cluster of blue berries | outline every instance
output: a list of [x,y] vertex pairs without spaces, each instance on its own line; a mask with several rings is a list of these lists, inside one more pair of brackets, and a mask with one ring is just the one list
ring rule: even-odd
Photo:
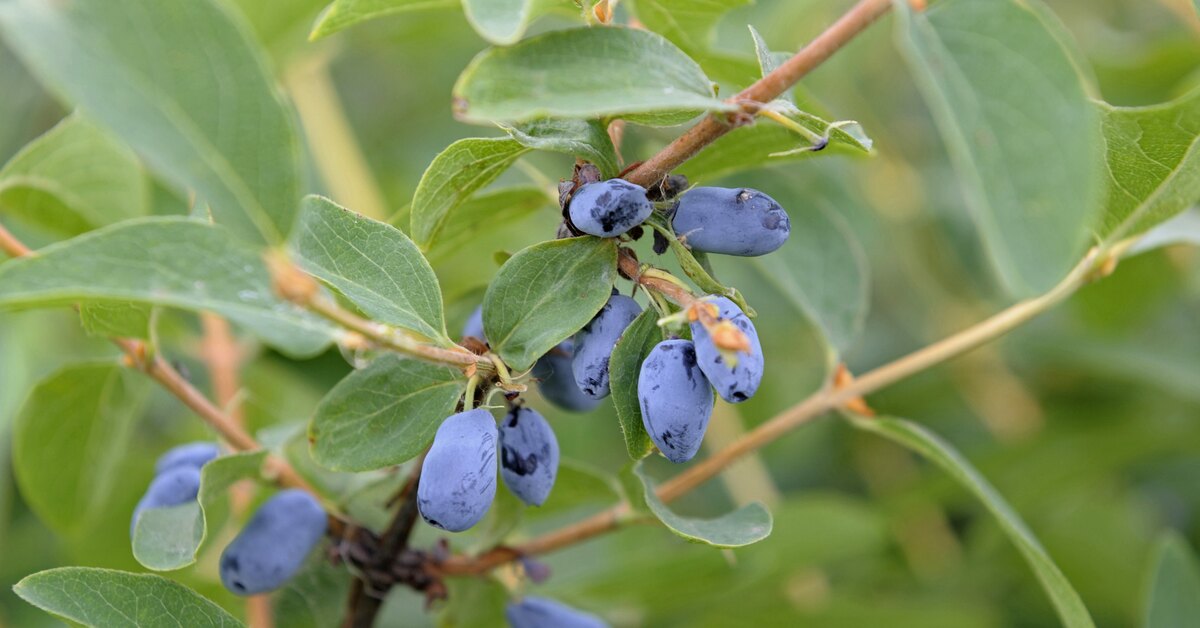
[[[301,490],[291,489],[278,492],[262,504],[221,556],[219,570],[222,582],[227,589],[238,595],[251,595],[274,590],[286,583],[300,568],[307,557],[325,534],[328,521],[324,509],[310,494]],[[220,450],[215,443],[201,442],[182,445],[168,451],[156,462],[155,477],[135,509],[131,523],[131,537],[135,533],[139,519],[147,510],[185,505],[198,499],[202,467],[219,456]]]

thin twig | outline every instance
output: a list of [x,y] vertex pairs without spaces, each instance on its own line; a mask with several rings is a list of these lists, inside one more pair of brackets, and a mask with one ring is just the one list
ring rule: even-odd
[[[1111,271],[1112,253],[1093,250],[1056,286],[1041,296],[1020,302],[969,328],[871,371],[840,388],[826,387],[764,423],[714,454],[660,485],[655,493],[665,502],[669,502],[693,490],[745,456],[776,440],[795,429],[849,402],[940,364],[1001,336],[1063,301],[1084,284]],[[477,575],[521,556],[541,554],[575,544],[620,527],[628,506],[620,505],[581,521],[513,547],[498,547],[476,557],[457,556],[443,562],[442,573],[456,575]]]
[[9,257],[18,258],[30,255],[34,252],[0,224],[0,250],[3,250]]
[[[727,101],[752,109],[777,98],[855,37],[874,21],[890,9],[891,0],[860,0],[855,6],[798,52],[774,70]],[[687,131],[658,153],[627,174],[625,179],[646,187],[653,185],[717,139],[735,128],[735,121],[729,118],[710,115]]]

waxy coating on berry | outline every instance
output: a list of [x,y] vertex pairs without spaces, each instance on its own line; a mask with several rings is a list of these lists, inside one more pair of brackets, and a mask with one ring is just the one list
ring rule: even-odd
[[510,602],[505,609],[505,617],[511,628],[608,628],[609,624],[597,616],[571,607],[550,599],[526,595],[520,602]]
[[549,496],[556,478],[559,462],[559,447],[555,434],[546,419],[533,409],[526,407],[517,407],[510,411],[500,423],[499,438],[501,457],[501,476],[510,491],[528,505],[541,506]]
[[307,557],[325,534],[328,522],[326,513],[312,495],[300,489],[289,489],[277,493],[264,503],[222,554],[219,565],[220,578],[226,589],[238,595],[251,595],[274,590],[282,586],[301,568]]
[[131,520],[130,531],[131,539],[136,531],[137,523],[143,512],[149,509],[177,506],[196,500],[201,480],[200,468],[189,465],[180,465],[166,470],[154,478],[136,506]]
[[155,466],[155,475],[160,475],[169,469],[179,466],[189,466],[199,469],[205,464],[220,455],[220,449],[216,443],[202,441],[185,444],[170,449],[157,460]]
[[483,325],[483,317],[482,306],[478,306],[472,313],[465,324],[462,331],[461,337],[474,337],[486,343],[487,341]]
[[532,369],[531,374],[538,382],[539,391],[544,398],[564,410],[575,412],[587,412],[596,408],[601,401],[590,397],[580,390],[575,381],[572,364],[574,353],[574,342],[569,338],[540,358]]
[[698,365],[694,345],[690,340],[675,339],[661,342],[653,348],[642,364],[638,381],[638,397],[645,429],[662,453],[672,462],[681,463],[691,459],[699,451],[713,408],[713,394],[708,380]]
[[418,508],[424,519],[431,525],[452,532],[467,530],[481,520],[492,504],[496,491],[496,464],[498,436],[494,418],[486,409],[477,408],[450,416],[439,427],[423,464],[417,494]]
[[592,320],[575,335],[574,340],[575,354],[572,363],[572,369],[577,387],[586,395],[594,399],[602,399],[610,394],[609,375],[609,362],[614,346],[625,330],[637,317],[642,311],[640,306],[630,297],[615,293]]
[[581,232],[601,237],[614,237],[622,234],[639,225],[649,217],[653,210],[653,206],[647,197],[647,192],[645,188],[621,179],[608,179],[610,180],[586,184],[576,190],[568,204],[568,211],[572,225]]
[[759,256],[775,251],[786,242],[790,234],[790,221],[787,214],[775,200],[760,191],[747,188],[696,187],[688,191],[680,198],[673,217],[673,230],[691,249],[702,252],[740,256]]
[[699,366],[720,397],[729,403],[739,403],[747,400],[755,394],[762,380],[764,368],[764,358],[761,345],[754,325],[736,304],[727,298],[721,297],[709,301],[719,309],[718,317],[735,325],[749,339],[750,351],[736,351],[736,365],[731,368],[729,363],[714,344],[702,322],[697,320],[690,325]]

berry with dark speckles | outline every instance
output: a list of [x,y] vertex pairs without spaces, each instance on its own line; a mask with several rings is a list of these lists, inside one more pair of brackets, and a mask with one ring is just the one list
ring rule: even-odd
[[637,317],[641,312],[641,307],[630,297],[615,293],[592,320],[575,335],[574,340],[575,353],[572,364],[572,369],[576,384],[583,393],[594,399],[602,399],[610,394],[609,377],[609,362],[614,346],[625,330]]
[[191,465],[180,465],[168,469],[154,478],[136,506],[131,520],[130,531],[132,539],[140,516],[149,509],[177,506],[196,500],[201,478],[199,468]]
[[574,194],[568,203],[568,211],[572,224],[581,232],[601,237],[614,237],[622,234],[639,225],[649,217],[653,210],[653,206],[647,197],[647,189],[621,179],[608,179],[610,180],[582,185]]
[[486,513],[494,500],[496,488],[497,431],[494,418],[486,409],[477,408],[450,416],[440,426],[423,463],[417,498],[420,513],[429,524],[453,532],[463,531],[475,525]]
[[775,200],[760,191],[745,188],[696,187],[686,192],[680,199],[673,218],[674,231],[695,251],[740,256],[759,256],[775,251],[786,242],[790,234],[790,222],[787,214]]
[[638,397],[645,429],[663,454],[674,463],[688,462],[698,452],[710,418],[714,401],[709,382],[697,363],[695,348],[691,341],[676,339],[663,341],[653,348],[642,364],[638,381]]
[[532,370],[533,377],[538,380],[538,388],[544,398],[562,409],[574,412],[589,412],[599,405],[600,401],[592,398],[581,391],[575,381],[572,368],[574,349],[573,340],[567,339],[539,359]]
[[541,506],[548,497],[556,478],[559,461],[559,447],[555,434],[546,419],[533,409],[526,407],[518,407],[510,411],[500,425],[499,438],[501,457],[501,476],[510,491],[528,505]]
[[745,334],[752,349],[748,352],[736,351],[736,364],[732,369],[712,341],[701,321],[691,322],[691,329],[699,365],[718,394],[729,403],[739,403],[747,400],[755,394],[761,382],[764,369],[764,359],[760,342],[754,325],[736,304],[727,298],[720,297],[710,301],[719,308],[719,318],[729,321]]

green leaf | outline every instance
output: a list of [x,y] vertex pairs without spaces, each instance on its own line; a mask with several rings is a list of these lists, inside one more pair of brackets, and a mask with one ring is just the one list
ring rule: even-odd
[[1093,229],[1100,201],[1098,115],[1088,96],[1077,66],[1065,46],[1063,29],[1033,0],[997,0],[989,2],[946,0],[921,13],[913,13],[905,2],[896,2],[899,45],[930,108],[961,180],[968,208],[972,211],[993,264],[1009,290],[1020,295],[1043,292],[1060,280],[1077,260]]
[[345,601],[350,590],[351,576],[346,568],[331,564],[325,552],[316,551],[310,554],[305,564],[297,574],[288,580],[287,584],[272,596],[275,625],[290,628],[321,628],[340,625],[345,609]]
[[322,466],[339,471],[366,471],[401,463],[419,454],[428,445],[441,422],[450,415],[465,388],[466,381],[461,372],[450,367],[440,366],[388,354],[379,357],[367,367],[352,373],[336,385],[320,403],[310,424],[309,435],[314,460]]
[[[779,67],[780,64],[790,56],[786,53],[773,53],[759,31],[751,25],[747,25],[755,46],[755,55],[758,63],[761,76],[765,76]],[[794,104],[794,99],[789,89],[784,94],[778,97],[786,102]]]
[[215,312],[243,326],[273,346],[295,356],[313,355],[326,347],[334,332],[326,322],[276,297],[268,271],[256,248],[233,239],[225,229],[181,217],[139,219],[110,226],[42,249],[37,256],[12,260],[0,266],[0,309],[43,307],[91,301],[123,301]]
[[109,302],[103,301],[81,303],[79,310],[80,317],[83,327],[89,335],[105,337],[122,337],[149,340],[151,336],[151,323],[153,307],[143,304],[118,301]]
[[[704,111],[730,111],[732,106],[716,98],[711,81],[691,58],[661,36],[646,31],[617,27],[604,27],[553,31],[505,48],[491,48],[478,55],[460,76],[454,90],[456,115],[473,122],[522,122],[551,117],[574,118],[618,117],[643,124],[668,125],[681,123]],[[654,68],[654,80],[646,80],[647,68]]]
[[492,348],[515,371],[526,371],[541,356],[584,326],[608,301],[611,287],[616,278],[617,248],[615,240],[587,236],[543,242],[524,249],[505,261],[486,291],[483,304],[484,328]]
[[713,29],[723,16],[732,9],[750,4],[754,0],[634,0],[633,11],[645,27],[664,36],[682,49],[694,54],[710,49]]
[[857,428],[882,436],[920,455],[941,468],[982,502],[1027,561],[1053,604],[1064,626],[1071,628],[1091,628],[1094,624],[1080,597],[1019,516],[1004,499],[970,463],[949,444],[920,425],[904,420],[892,418],[864,418],[850,417],[850,423]]
[[459,0],[334,0],[324,10],[317,19],[309,36],[310,40],[317,40],[359,23],[376,18],[417,10],[456,7],[460,4]]
[[587,160],[597,166],[605,178],[614,178],[620,171],[615,150],[605,124],[596,120],[562,119],[547,118],[530,122],[517,126],[500,125],[510,136],[526,147],[563,153]]
[[753,262],[766,278],[779,289],[797,309],[820,328],[830,349],[829,364],[834,364],[838,353],[846,351],[858,336],[866,317],[869,293],[868,263],[865,252],[844,220],[823,203],[810,203],[788,208],[792,227],[789,241],[773,254],[754,258]]
[[622,497],[619,483],[616,477],[607,472],[580,461],[569,459],[561,459],[551,496],[542,507],[525,509],[527,517],[555,516],[559,514],[590,506],[608,507],[620,503]]
[[1110,239],[1117,239],[1142,233],[1189,207],[1200,197],[1200,87],[1173,101],[1149,107],[1124,108],[1098,103],[1102,114],[1104,139],[1106,146],[1108,197],[1101,235]]
[[677,535],[689,541],[721,548],[734,548],[750,545],[766,538],[772,531],[772,516],[762,503],[755,502],[742,507],[735,511],[714,519],[700,519],[679,516],[672,512],[657,496],[651,481],[645,474],[640,460],[633,466],[633,473],[642,481],[645,503],[653,514],[669,529]]
[[429,250],[447,221],[451,212],[478,191],[492,182],[529,149],[512,138],[466,138],[455,142],[435,157],[424,173],[414,194],[411,210],[411,236],[422,250]]
[[497,619],[503,616],[505,607],[509,599],[508,590],[495,578],[454,578],[446,580],[449,590],[447,603],[438,616],[436,625],[440,628],[494,628],[497,624]]
[[641,364],[652,348],[662,340],[662,334],[657,325],[658,313],[652,308],[646,308],[626,329],[614,347],[610,357],[610,386],[614,407],[629,456],[636,461],[650,454],[655,448],[645,429],[640,409],[637,390]]
[[414,331],[440,344],[447,344],[441,292],[434,271],[413,242],[401,231],[389,225],[359,215],[319,196],[308,196],[303,201],[300,219],[292,240],[292,248],[303,268],[334,287],[375,320]]
[[560,0],[462,0],[463,9],[466,17],[478,34],[491,43],[498,45],[510,45],[520,40],[530,23],[552,8]]
[[224,455],[204,465],[201,471],[201,483],[197,500],[180,506],[149,509],[143,512],[136,525],[133,540],[133,556],[144,566],[155,571],[163,571],[179,569],[194,563],[207,537],[214,509],[225,502],[230,487],[239,480],[259,477],[267,452],[259,451]]
[[1175,532],[1168,532],[1159,539],[1147,581],[1148,595],[1144,628],[1170,628],[1189,625],[1200,615],[1200,569],[1194,553],[1184,538]]
[[33,71],[72,102],[78,103],[91,119],[111,129],[142,155],[147,165],[178,187],[194,191],[209,205],[215,219],[241,238],[268,243],[282,242],[291,230],[301,189],[300,148],[290,112],[272,82],[262,54],[240,17],[212,0],[161,2],[157,0],[112,0],[104,2],[45,2],[41,0],[8,0],[0,4],[0,31]]
[[481,234],[494,231],[497,225],[508,225],[521,220],[538,210],[553,205],[557,212],[557,202],[542,187],[522,186],[494,190],[478,194],[462,203],[454,212],[454,219],[446,221],[430,251],[430,257],[449,256]]
[[17,215],[27,222],[68,237],[108,224],[145,215],[148,211],[149,187],[138,160],[132,152],[77,114],[73,114],[26,146],[0,170],[0,213]]
[[14,592],[27,602],[55,616],[94,628],[143,628],[151,626],[186,626],[190,628],[240,628],[242,624],[218,605],[208,600],[189,588],[157,575],[129,573],[115,570],[81,567],[64,567],[40,572],[24,578],[14,586]]
[[129,447],[137,419],[149,391],[149,381],[114,363],[67,366],[38,383],[27,398],[15,420],[12,437],[14,473],[23,497],[40,519],[63,535],[74,536],[87,531],[109,509],[110,496],[122,476],[123,458],[120,454]]
[[680,167],[679,171],[687,175],[692,183],[709,181],[747,170],[820,157],[837,156],[862,156],[870,153],[872,142],[852,127],[831,128],[829,121],[809,113],[797,112],[788,116],[819,136],[828,133],[829,143],[820,151],[788,152],[809,144],[804,138],[778,124],[765,120],[727,133]]
[[1128,257],[1161,247],[1177,244],[1189,244],[1195,246],[1200,246],[1200,207],[1193,207],[1157,225],[1140,236],[1136,242],[1123,256]]

